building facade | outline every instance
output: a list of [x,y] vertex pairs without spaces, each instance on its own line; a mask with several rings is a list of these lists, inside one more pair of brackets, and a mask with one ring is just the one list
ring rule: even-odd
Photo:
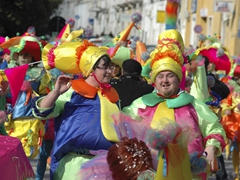
[[[139,30],[133,28],[130,35],[139,36],[140,40],[150,45],[157,45],[157,38],[160,33],[165,30],[164,13],[166,5],[166,0],[64,0],[58,10],[58,14],[66,19],[66,20],[72,18],[76,21],[75,27],[76,29],[88,27],[92,29],[94,35],[107,35],[110,33],[116,35],[126,28],[131,22],[131,16],[133,13],[138,12],[142,15],[142,20],[140,25],[141,29]],[[215,34],[219,35],[221,43],[228,48],[231,55],[240,55],[240,0],[181,0],[181,4],[179,10],[177,25],[178,30],[181,32],[186,46],[191,46],[195,47],[199,46],[198,37],[199,34],[214,36]]]

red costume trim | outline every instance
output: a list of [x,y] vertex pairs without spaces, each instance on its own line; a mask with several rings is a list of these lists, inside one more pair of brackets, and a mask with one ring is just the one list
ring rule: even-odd
[[222,135],[218,134],[212,134],[210,135],[205,137],[204,140],[204,145],[206,145],[206,142],[210,139],[215,139],[220,142],[222,148],[222,152],[223,151],[226,145],[226,144]]

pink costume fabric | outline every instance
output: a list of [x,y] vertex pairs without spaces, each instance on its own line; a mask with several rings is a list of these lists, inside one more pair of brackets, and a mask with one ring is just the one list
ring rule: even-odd
[[[195,137],[193,141],[190,142],[188,146],[188,150],[189,154],[192,153],[197,152],[202,153],[204,150],[204,143],[203,145],[204,140],[201,134],[199,127],[198,128],[197,114],[194,108],[191,104],[188,104],[188,105],[177,108],[174,109],[175,119],[176,123],[177,123],[181,126],[182,124],[182,126],[186,125],[186,124],[192,128],[192,137]],[[156,110],[157,106],[153,106],[155,107],[148,107],[145,109],[139,109],[138,112],[139,116],[146,117],[148,117],[149,123],[150,124]],[[206,179],[206,175],[207,174],[203,173],[199,175],[202,179]]]
[[[192,133],[196,136],[194,140],[188,145],[188,149],[189,153],[198,152],[203,152],[204,148],[203,149],[204,144],[203,143],[204,141],[200,134],[201,134],[200,130],[198,126],[197,116],[196,112],[194,108],[190,103],[189,105],[177,108],[174,109],[175,119],[177,124],[178,123],[180,125],[184,125],[188,124],[193,129]],[[153,106],[155,107],[148,107],[145,109],[139,109],[139,113],[138,111],[140,117],[148,117],[149,123],[150,124],[157,107],[158,106]],[[196,135],[197,133],[197,137]]]
[[13,137],[0,135],[0,175],[2,180],[23,180],[25,179],[34,177],[34,173],[30,163],[25,154],[23,150],[22,145],[19,139]]

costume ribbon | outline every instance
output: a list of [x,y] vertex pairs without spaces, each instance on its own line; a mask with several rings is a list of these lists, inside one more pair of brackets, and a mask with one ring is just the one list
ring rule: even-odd
[[109,84],[104,84],[99,82],[101,81],[99,81],[94,73],[92,73],[92,74],[95,79],[99,84],[100,86],[101,91],[102,89],[102,96],[104,93],[103,91],[105,87],[106,88],[109,90],[111,89],[111,85]]
[[[166,137],[168,134],[170,137],[174,136],[173,140],[167,144],[167,145],[160,153],[157,172],[156,177],[156,179],[162,180],[183,179],[192,179],[192,174],[190,168],[190,162],[188,154],[187,145],[187,141],[185,131],[183,132],[182,128],[175,127],[175,126],[171,124],[174,123],[175,119],[174,115],[174,111],[173,109],[169,109],[166,104],[166,101],[160,103],[157,108],[154,115],[153,119],[151,123],[151,127],[154,129],[158,129],[162,132],[162,136]],[[174,131],[174,135],[170,133]],[[161,127],[158,126],[161,125]]]

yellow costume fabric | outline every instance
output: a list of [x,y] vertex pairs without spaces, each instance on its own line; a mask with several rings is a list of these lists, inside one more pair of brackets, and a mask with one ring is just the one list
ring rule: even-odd
[[[172,143],[167,146],[166,153],[168,157],[169,158],[166,158],[168,162],[167,163],[166,171],[167,171],[166,177],[165,178],[163,174],[164,166],[163,168],[164,162],[163,155],[163,151],[160,152],[159,160],[158,165],[156,177],[155,179],[158,180],[173,180],[175,179],[188,180],[192,179],[192,175],[190,167],[190,161],[188,153],[187,144],[184,145],[180,144],[172,144]],[[174,109],[171,109],[167,107],[166,102],[161,102],[158,106],[154,115],[151,125],[154,128],[156,128],[158,123],[156,122],[159,121],[166,119],[166,118],[170,120],[175,121],[174,114]]]

